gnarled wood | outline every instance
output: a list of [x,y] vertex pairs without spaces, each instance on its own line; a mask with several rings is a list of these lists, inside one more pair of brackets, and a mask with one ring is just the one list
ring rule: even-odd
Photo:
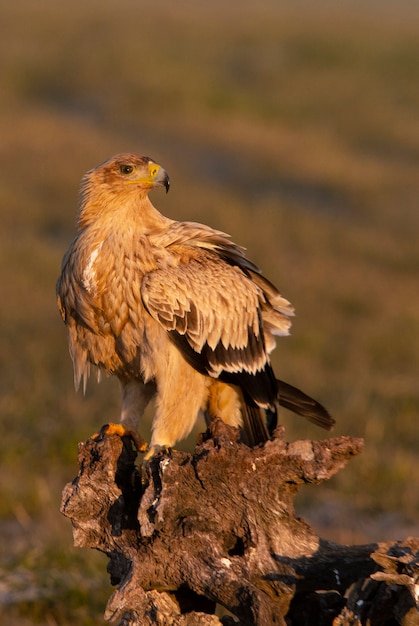
[[[251,449],[239,442],[236,430],[217,420],[198,444],[193,454],[178,451],[152,458],[144,467],[135,465],[137,454],[129,437],[104,434],[79,445],[79,475],[64,488],[61,511],[72,520],[75,545],[99,549],[108,555],[111,582],[117,586],[108,603],[105,618],[121,625],[169,624],[179,626],[233,624],[233,616],[215,617],[215,605],[223,605],[242,625],[364,624],[356,618],[357,599],[367,606],[363,595],[368,584],[383,588],[394,587],[404,595],[393,602],[395,614],[416,610],[414,591],[418,575],[419,540],[397,545],[340,546],[318,538],[306,522],[296,517],[293,500],[301,484],[322,482],[338,471],[362,449],[362,440],[346,437],[333,438],[323,441],[285,442],[283,428],[278,428],[273,439],[262,446]],[[361,611],[359,619],[368,619]]]

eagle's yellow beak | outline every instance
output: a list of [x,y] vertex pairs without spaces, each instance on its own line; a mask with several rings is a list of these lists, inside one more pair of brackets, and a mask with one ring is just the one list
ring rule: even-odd
[[163,186],[166,190],[166,194],[168,192],[170,185],[170,181],[169,177],[167,173],[161,166],[150,160],[147,165],[145,171],[143,170],[145,175],[134,178],[126,181],[127,183],[141,185],[142,187],[151,188]]
[[161,186],[165,187],[167,193],[170,187],[170,180],[168,174],[161,166],[151,161],[148,163],[149,179],[152,187],[157,186]]

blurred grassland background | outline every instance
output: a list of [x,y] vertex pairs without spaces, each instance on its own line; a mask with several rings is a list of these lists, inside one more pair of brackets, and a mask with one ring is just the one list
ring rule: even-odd
[[[65,330],[55,305],[55,283],[62,256],[73,236],[79,180],[84,172],[115,153],[130,150],[151,156],[169,170],[172,186],[169,196],[153,191],[152,202],[169,217],[205,222],[232,234],[297,309],[291,338],[280,339],[273,361],[278,375],[323,401],[337,419],[334,434],[365,437],[365,451],[327,485],[307,487],[299,498],[299,511],[324,537],[350,543],[419,534],[418,406],[419,402],[419,7],[415,2],[289,2],[274,0],[226,2],[96,0],[65,2],[19,0],[2,4],[0,50],[0,203],[1,345],[0,617],[10,625],[99,625],[110,589],[104,556],[72,548],[71,524],[58,513],[61,489],[77,472],[77,444],[119,413],[119,391],[115,380],[91,381],[86,397],[74,392]],[[288,438],[320,438],[328,435],[285,412],[280,416]]]

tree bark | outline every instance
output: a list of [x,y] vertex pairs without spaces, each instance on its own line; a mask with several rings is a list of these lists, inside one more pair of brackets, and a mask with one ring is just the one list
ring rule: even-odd
[[[397,543],[341,546],[319,538],[305,521],[295,516],[294,497],[302,484],[326,481],[362,450],[362,440],[346,437],[287,443],[281,426],[271,441],[252,449],[239,442],[238,431],[216,420],[196,446],[193,454],[177,451],[154,457],[146,464],[136,465],[137,454],[130,437],[102,434],[79,445],[79,474],[63,491],[61,512],[72,520],[75,546],[95,548],[106,553],[110,560],[108,567],[112,584],[117,586],[107,605],[105,618],[122,626],[157,624],[178,626],[236,624],[253,626],[312,625],[389,624],[418,625],[417,596],[419,573],[419,538]],[[216,617],[216,605],[226,608],[230,614]],[[387,621],[380,621],[384,605]]]

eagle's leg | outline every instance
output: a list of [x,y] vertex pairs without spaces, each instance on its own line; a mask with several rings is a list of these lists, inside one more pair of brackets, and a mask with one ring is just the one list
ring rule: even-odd
[[120,378],[122,399],[121,415],[120,416],[120,424],[110,423],[103,426],[98,434],[93,435],[93,439],[111,435],[126,436],[131,438],[138,451],[143,452],[147,449],[147,445],[144,439],[139,435],[138,431],[143,414],[146,408],[156,391],[156,387],[154,383],[150,382],[146,384],[136,379]]
[[157,385],[156,410],[152,428],[152,436],[150,444],[150,450],[168,449],[174,447],[176,442],[188,436],[197,420],[200,410],[204,406],[208,393],[207,377],[194,370],[184,359],[174,346],[170,345],[165,358],[160,359],[159,370],[156,375]]
[[241,393],[234,387],[217,380],[209,379],[209,393],[207,406],[205,412],[205,419],[208,427],[214,418],[221,418],[227,424],[231,426],[238,427],[242,426],[241,401]]
[[135,379],[126,379],[120,378],[121,387],[122,403],[121,408],[120,423],[129,430],[138,431],[145,410],[150,401],[156,393],[156,386],[154,382],[143,383],[142,381]]
[[212,380],[209,389],[208,405],[205,412],[205,418],[208,425],[215,417],[219,417],[227,424],[236,428],[240,427],[241,431],[241,441],[252,447],[267,440],[269,436],[264,417],[261,414],[261,410],[256,404],[250,405],[246,403],[242,391],[237,387],[222,382],[218,380]]

